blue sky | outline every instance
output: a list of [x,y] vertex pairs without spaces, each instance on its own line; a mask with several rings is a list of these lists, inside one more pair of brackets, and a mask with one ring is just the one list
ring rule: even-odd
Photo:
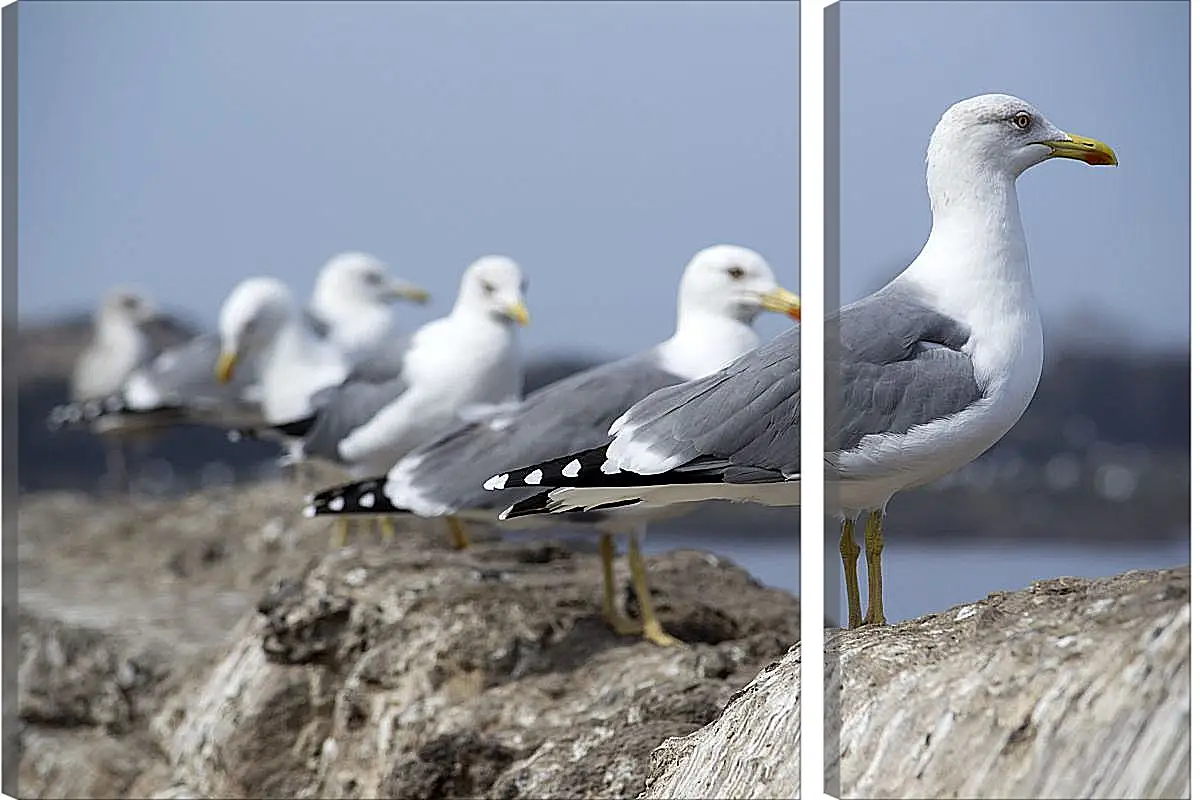
[[[756,247],[771,261],[784,285],[798,285],[798,4],[790,2],[489,3],[328,3],[27,2],[20,5],[19,302],[23,316],[86,309],[110,283],[132,283],[208,325],[235,280],[250,273],[278,274],[304,296],[324,259],[346,248],[368,250],[436,293],[428,309],[400,308],[409,328],[446,311],[466,263],[489,251],[519,259],[531,276],[529,347],[619,353],[643,347],[668,333],[679,273],[694,250],[721,240]],[[1063,341],[1062,320],[1084,314],[1091,335],[1179,347],[1187,342],[1188,188],[1187,4],[1183,2],[846,2],[842,5],[842,300],[871,291],[909,262],[929,231],[922,156],[931,127],[951,102],[986,91],[1012,92],[1037,104],[1058,126],[1111,143],[1121,158],[1116,170],[1051,161],[1021,178],[1020,190],[1049,349]],[[787,324],[772,318],[759,327],[769,335]]]
[[[400,308],[411,328],[448,310],[463,267],[480,255],[498,251],[520,260],[530,277],[531,327],[522,334],[531,350],[577,349],[613,355],[642,348],[670,334],[681,270],[696,250],[719,241],[743,244],[764,253],[784,285],[798,289],[799,100],[798,5],[790,2],[489,3],[337,3],[25,2],[19,9],[19,305],[23,318],[89,308],[107,286],[119,282],[140,286],[164,303],[212,326],[221,300],[239,278],[252,273],[276,274],[306,297],[318,267],[336,251],[370,251],[435,294],[428,309]],[[765,335],[785,329],[787,320],[771,319],[759,326]]]
[[1018,184],[1034,279],[1045,323],[1047,349],[1062,343],[1064,319],[1090,320],[1090,337],[1136,340],[1150,347],[1186,347],[1188,331],[1189,244],[1188,9],[1187,2],[876,2],[848,0],[841,7],[841,289],[843,303],[873,290],[909,263],[925,241],[930,223],[923,159],[928,137],[943,111],[957,100],[987,92],[1011,93],[1032,102],[1061,129],[1104,140],[1118,152],[1118,168],[1089,168],[1077,162],[1051,161],[1024,174]]

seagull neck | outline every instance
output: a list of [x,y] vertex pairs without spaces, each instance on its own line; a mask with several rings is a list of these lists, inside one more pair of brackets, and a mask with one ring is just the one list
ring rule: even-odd
[[381,304],[365,301],[321,305],[315,309],[318,315],[330,325],[329,337],[344,350],[355,350],[372,345],[389,332],[392,326],[391,309]]
[[293,315],[282,324],[276,333],[270,346],[273,363],[281,363],[293,359],[304,361],[319,359],[325,349],[314,335]]
[[134,321],[123,315],[111,313],[101,313],[96,320],[95,329],[95,337],[103,347],[123,348],[131,345],[140,348],[145,344],[145,336]]
[[505,318],[491,312],[477,303],[459,299],[451,310],[448,317],[459,330],[484,330],[490,335],[497,331],[504,336],[515,336],[515,323]]
[[340,351],[335,347],[321,340],[304,325],[297,316],[291,315],[279,328],[268,345],[257,356],[256,367],[262,392],[262,403],[264,415],[270,423],[277,424],[294,420],[311,412],[309,396],[318,389],[340,383],[345,379],[347,370]]
[[969,307],[994,298],[1009,297],[1024,304],[1032,294],[1028,252],[1014,179],[1004,175],[975,173],[970,180],[944,180],[931,167],[929,179],[933,221],[930,235],[923,249],[905,273],[906,279],[915,280],[927,288],[939,287],[938,293],[952,306],[944,310],[955,311],[954,306]]
[[669,371],[687,380],[703,377],[719,369],[758,346],[760,340],[749,322],[707,310],[679,308],[676,333],[660,346],[662,366]]

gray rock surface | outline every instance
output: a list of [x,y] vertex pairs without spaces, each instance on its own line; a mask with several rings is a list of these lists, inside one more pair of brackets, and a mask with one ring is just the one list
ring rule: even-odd
[[686,736],[712,721],[765,664],[778,661],[798,639],[798,601],[788,593],[761,587],[737,566],[698,551],[679,550],[647,561],[663,626],[690,646],[668,649],[611,634],[600,619],[601,570],[591,545],[474,533],[472,549],[454,552],[442,527],[402,532],[390,546],[368,536],[342,551],[329,550],[329,525],[297,516],[296,488],[265,485],[166,501],[96,501],[65,494],[22,497],[19,517],[20,653],[19,705],[20,796],[31,797],[633,797],[645,789],[652,750],[671,737]]
[[990,594],[985,600],[886,628],[828,631],[825,644],[826,720],[826,792],[840,797],[1077,797],[1176,798],[1189,796],[1190,567],[1167,570],[1135,571],[1100,580],[1068,578],[1037,582],[1024,591]]
[[801,731],[800,706],[800,644],[796,643],[782,658],[767,664],[753,680],[732,695],[720,716],[707,726],[686,736],[668,739],[652,753],[647,776],[647,788],[638,798],[798,798],[800,794],[800,761]]

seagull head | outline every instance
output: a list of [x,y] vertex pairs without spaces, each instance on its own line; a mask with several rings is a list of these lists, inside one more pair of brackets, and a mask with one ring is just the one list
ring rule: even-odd
[[1028,168],[1052,158],[1066,158],[1094,165],[1117,165],[1117,158],[1112,148],[1100,141],[1060,130],[1035,107],[1025,100],[1007,94],[984,94],[958,102],[944,113],[931,136],[927,156],[932,192],[935,177],[941,170],[980,176],[999,175],[1013,180]]
[[501,321],[526,326],[530,320],[525,299],[528,282],[520,266],[512,259],[504,256],[490,255],[478,259],[467,268],[461,282],[455,311],[482,314]]
[[799,321],[800,301],[796,294],[779,286],[771,267],[759,253],[745,247],[723,244],[706,248],[695,255],[685,269],[679,288],[680,314],[701,312],[749,323],[762,311],[786,314]]
[[422,304],[427,303],[430,297],[426,290],[412,283],[392,276],[383,262],[374,256],[359,252],[348,252],[337,255],[324,265],[317,279],[313,299],[313,310],[323,318],[336,318],[339,312],[350,307],[383,306],[399,300]]
[[138,326],[154,320],[158,315],[158,310],[152,301],[140,291],[127,287],[115,287],[106,294],[101,303],[98,313],[100,324],[110,323],[132,326]]
[[240,282],[226,299],[220,311],[218,327],[221,343],[221,351],[216,367],[216,376],[219,383],[228,383],[233,377],[236,366],[249,354],[261,351],[289,321],[295,312],[292,295],[287,286],[277,279],[268,277],[253,277]]

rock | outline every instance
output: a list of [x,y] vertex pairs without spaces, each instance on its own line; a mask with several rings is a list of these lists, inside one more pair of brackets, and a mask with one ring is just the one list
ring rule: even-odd
[[[600,619],[601,569],[591,544],[477,535],[468,551],[452,551],[443,530],[401,531],[391,546],[366,538],[343,550],[330,551],[327,525],[297,517],[296,487],[262,485],[240,490],[221,489],[177,500],[92,502],[71,494],[23,498],[19,527],[26,670],[37,678],[22,686],[21,795],[92,797],[632,797],[644,789],[651,751],[669,737],[683,737],[715,719],[737,691],[799,639],[797,598],[757,584],[743,569],[706,553],[682,550],[646,559],[657,608],[665,628],[690,644],[668,650],[610,632]],[[263,527],[286,528],[272,533],[288,547],[263,547]]]
[[165,653],[124,647],[119,640],[94,631],[41,620],[29,615],[20,615],[18,623],[21,627],[20,667],[18,674],[18,716],[20,720],[53,728],[94,727],[118,734],[130,731],[144,718],[147,710],[155,701],[154,691],[168,672]]
[[[668,630],[690,639],[693,646],[666,650],[610,634],[599,618],[599,559],[579,554],[529,566],[527,545],[489,541],[461,554],[426,546],[403,555],[394,550],[345,551],[323,558],[304,574],[270,587],[217,666],[173,698],[152,725],[180,779],[207,796],[590,797],[626,797],[641,791],[649,751],[667,736],[684,734],[711,720],[763,660],[779,655],[799,636],[795,598],[756,586],[742,570],[703,554],[684,550],[652,561],[652,580],[664,598],[663,621]],[[481,579],[480,561],[499,575]]]
[[1024,591],[991,594],[982,601],[886,628],[827,631],[825,646],[826,791],[840,797],[1185,797],[1189,790],[1190,567],[1167,570],[1129,572],[1102,580],[1067,578],[1038,582]]
[[651,754],[645,790],[638,798],[791,798],[800,796],[800,646],[799,642],[781,659],[768,663],[751,682],[731,696],[719,717],[709,725],[687,736],[668,739]]

